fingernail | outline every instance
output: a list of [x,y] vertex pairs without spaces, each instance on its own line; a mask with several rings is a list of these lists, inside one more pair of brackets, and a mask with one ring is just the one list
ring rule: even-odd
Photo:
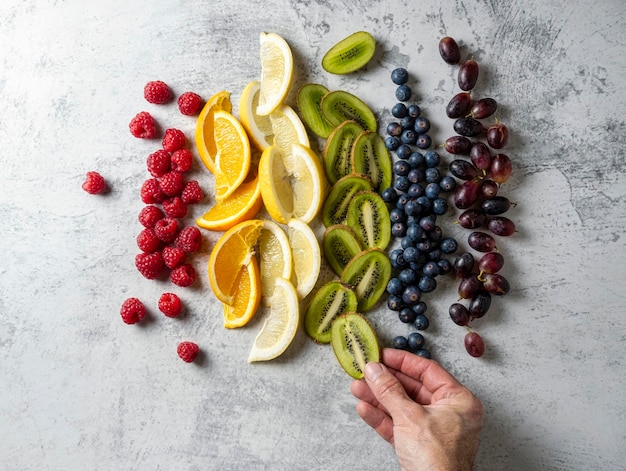
[[367,379],[371,381],[376,381],[377,378],[383,373],[383,369],[380,363],[375,362],[371,362],[366,364],[364,373]]

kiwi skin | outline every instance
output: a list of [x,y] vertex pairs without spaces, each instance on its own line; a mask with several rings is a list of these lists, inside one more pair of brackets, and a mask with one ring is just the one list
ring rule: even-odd
[[316,343],[325,344],[330,343],[331,339],[331,329],[333,320],[338,316],[348,311],[354,311],[357,306],[357,301],[355,293],[347,286],[337,280],[333,280],[324,285],[316,292],[307,309],[304,318],[304,326],[307,333]]
[[372,58],[374,54],[376,45],[375,39],[370,33],[363,31],[358,31],[341,40],[327,51],[322,60],[322,66],[324,70],[330,73],[339,75],[351,73],[365,66]]
[[377,130],[377,121],[375,116],[371,109],[361,99],[346,91],[342,90],[336,90],[330,92],[323,97],[320,104],[323,116],[331,125],[338,126],[346,120],[352,120],[357,122],[364,130],[368,130],[374,132]]
[[347,120],[335,128],[331,133],[326,141],[323,151],[323,162],[327,178],[331,184],[336,183],[340,178],[352,173],[352,148],[357,138],[363,131],[362,127],[356,122],[351,120]]
[[[357,312],[346,312],[334,319],[331,328],[331,345],[338,361],[342,367],[352,378],[361,379],[364,377],[364,367],[369,362],[376,362],[380,361],[380,346],[374,329],[364,316]],[[351,347],[355,345],[362,348],[355,352]]]
[[348,206],[353,196],[358,192],[364,190],[372,190],[372,185],[371,181],[366,175],[358,174],[352,174],[341,178],[331,187],[328,193],[322,209],[322,219],[325,226],[328,227],[334,224],[341,224],[346,222]]
[[336,224],[328,227],[324,233],[322,243],[324,254],[327,261],[337,276],[341,276],[344,269],[347,264],[356,254],[360,253],[363,249],[357,237],[349,226],[341,224]]
[[321,100],[329,91],[326,87],[320,84],[312,83],[307,83],[300,88],[297,95],[297,104],[304,122],[314,134],[325,139],[330,135],[334,128],[323,116],[321,110]]

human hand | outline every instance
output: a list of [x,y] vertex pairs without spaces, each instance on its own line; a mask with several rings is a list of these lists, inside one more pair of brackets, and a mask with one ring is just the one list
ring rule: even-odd
[[357,412],[362,419],[394,447],[403,471],[428,470],[471,470],[478,447],[483,418],[483,407],[481,401],[436,362],[405,351],[394,349],[382,349],[382,363],[369,363],[365,369],[365,381],[355,380],[351,385],[351,392],[358,399]]

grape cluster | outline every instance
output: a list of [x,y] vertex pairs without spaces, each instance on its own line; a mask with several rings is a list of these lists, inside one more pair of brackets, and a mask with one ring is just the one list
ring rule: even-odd
[[[504,295],[511,289],[508,280],[499,273],[504,264],[504,258],[497,250],[494,236],[510,236],[517,230],[513,221],[503,215],[513,205],[508,198],[498,194],[502,184],[508,180],[512,172],[511,158],[500,152],[508,143],[508,128],[497,120],[486,128],[482,121],[493,116],[498,107],[497,101],[490,97],[477,99],[472,94],[479,75],[479,65],[472,57],[461,64],[458,71],[458,85],[462,91],[451,98],[446,108],[446,115],[454,121],[453,128],[456,134],[446,140],[443,146],[447,152],[455,156],[449,165],[449,172],[460,181],[454,193],[453,205],[462,211],[457,221],[461,227],[471,230],[467,242],[472,249],[483,254],[477,263],[471,252],[464,252],[457,256],[453,265],[453,272],[459,280],[458,291],[460,298],[470,301],[468,306],[458,302],[451,305],[449,311],[450,317],[457,325],[468,326],[472,319],[482,318],[491,307],[491,295]],[[460,50],[453,38],[447,37],[440,41],[439,51],[445,62],[456,65],[460,60]],[[470,331],[465,338],[465,347],[470,356],[479,357],[484,354],[484,341],[477,332]]]
[[[409,75],[405,68],[396,68],[391,75],[391,79],[397,86],[395,95],[398,100],[390,112],[395,119],[387,127],[386,146],[389,151],[395,153],[393,186],[382,191],[382,198],[388,204],[393,236],[400,239],[400,247],[391,250],[389,255],[394,273],[387,286],[387,305],[392,311],[396,311],[401,322],[412,325],[418,330],[427,330],[430,321],[426,315],[427,305],[422,299],[422,294],[434,291],[437,286],[437,277],[452,272],[452,264],[443,256],[456,253],[458,245],[455,239],[444,236],[442,229],[437,223],[437,217],[448,213],[449,205],[443,194],[455,191],[456,179],[442,173],[439,168],[441,161],[439,154],[431,149],[432,141],[428,133],[430,126],[429,120],[421,115],[420,107],[413,103],[406,106],[412,95],[412,91],[408,84]],[[421,356],[430,357],[430,351],[424,347],[424,336],[417,331],[405,336],[397,336],[393,342],[393,347],[409,350]]]

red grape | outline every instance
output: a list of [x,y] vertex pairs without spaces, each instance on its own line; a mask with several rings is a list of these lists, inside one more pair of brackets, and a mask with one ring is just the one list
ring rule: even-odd
[[455,303],[450,306],[449,310],[449,314],[453,322],[458,325],[463,326],[468,325],[471,319],[470,314],[467,308],[463,305],[459,303]]
[[456,188],[455,193],[453,199],[454,205],[459,209],[466,209],[473,205],[478,199],[480,195],[480,181],[474,180],[465,181],[465,182]]
[[474,258],[472,254],[468,252],[465,252],[458,255],[455,260],[453,266],[454,273],[457,278],[463,278],[469,276],[472,271],[474,267],[475,262]]
[[483,289],[483,284],[478,278],[476,273],[473,273],[463,278],[459,281],[458,292],[459,296],[464,299],[470,299],[474,297],[479,290]]
[[494,274],[486,274],[482,275],[483,283],[485,290],[491,294],[498,295],[503,295],[507,294],[510,290],[510,285],[507,279],[503,276],[496,273]]
[[481,191],[482,195],[486,198],[491,198],[497,195],[499,188],[498,184],[492,180],[483,180],[481,184]]
[[495,239],[490,235],[486,233],[477,231],[471,233],[468,237],[468,243],[471,248],[480,252],[489,252],[493,251],[496,247]]
[[480,136],[485,130],[481,122],[473,118],[469,117],[461,117],[454,121],[453,127],[456,133],[463,136],[472,137]]
[[508,129],[503,123],[497,123],[490,126],[487,130],[487,141],[490,146],[495,149],[501,149],[507,145],[509,136]]
[[516,232],[516,227],[514,223],[509,219],[505,217],[501,216],[494,216],[489,222],[488,227],[491,232],[496,235],[501,236],[510,236]]
[[482,290],[477,292],[471,301],[468,310],[472,319],[475,319],[483,317],[489,309],[491,304],[491,295],[486,291]]
[[504,213],[510,209],[511,203],[509,199],[505,197],[501,196],[496,196],[491,198],[484,200],[481,205],[481,209],[485,214],[490,215],[499,215]]
[[459,86],[462,90],[467,91],[473,89],[477,81],[479,72],[479,67],[477,62],[472,58],[470,58],[463,63],[459,69],[458,76],[458,82]]
[[497,103],[495,99],[491,98],[484,98],[477,101],[472,105],[470,113],[473,118],[478,119],[483,119],[488,117],[492,115],[497,109]]
[[451,64],[457,64],[460,60],[460,50],[458,45],[455,40],[451,37],[445,37],[440,40],[439,45],[439,51],[442,58],[446,63]]
[[474,332],[469,332],[464,339],[464,344],[467,352],[473,357],[481,357],[484,353],[485,348],[483,339],[478,333]]
[[454,119],[462,117],[467,115],[470,109],[471,103],[471,97],[470,93],[465,92],[461,92],[456,95],[451,99],[446,108],[446,113],[449,118]]
[[503,267],[504,263],[504,257],[498,252],[489,252],[482,256],[478,263],[478,267],[480,271],[479,277],[481,277],[485,274],[493,274],[499,271]]
[[506,154],[499,153],[494,156],[492,160],[491,166],[489,171],[492,179],[499,184],[505,183],[509,178],[512,172],[512,163],[510,158]]
[[450,162],[449,167],[450,173],[454,176],[462,180],[472,180],[482,175],[480,171],[470,162],[466,160],[462,159],[456,159]]
[[446,140],[444,146],[445,150],[452,154],[462,154],[467,155],[470,151],[472,143],[467,137],[461,136],[452,136]]
[[478,169],[484,170],[488,170],[491,166],[492,158],[491,153],[487,145],[481,142],[476,142],[471,145],[469,156],[472,162]]
[[486,221],[486,217],[484,213],[477,209],[472,208],[465,211],[459,215],[458,221],[460,226],[467,229],[473,229],[481,227]]

